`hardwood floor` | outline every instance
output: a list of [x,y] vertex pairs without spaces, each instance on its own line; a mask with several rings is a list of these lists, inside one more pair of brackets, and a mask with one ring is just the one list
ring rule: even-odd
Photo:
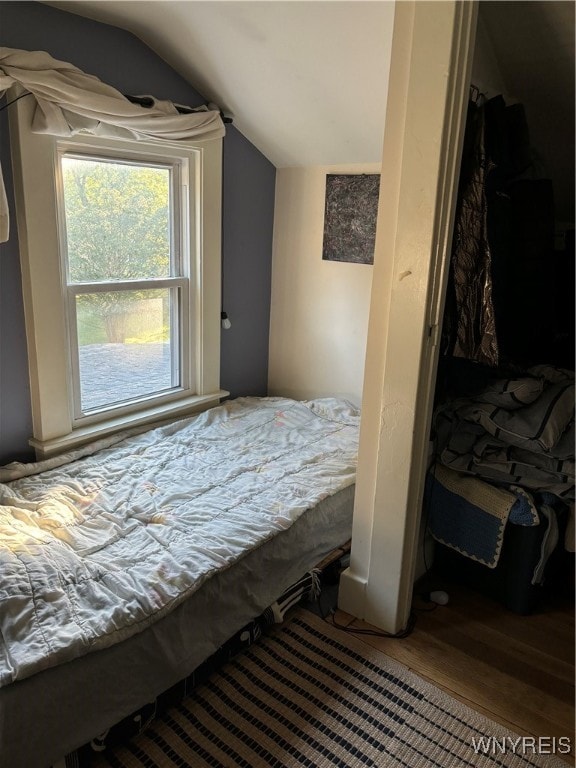
[[[458,585],[452,584],[445,587],[450,595],[450,602],[431,611],[417,610],[416,627],[411,635],[403,640],[369,636],[356,636],[407,666],[420,676],[446,691],[469,706],[521,735],[571,738],[572,754],[563,758],[570,764],[574,764],[574,602],[568,599],[553,598],[544,611],[528,616],[520,616],[505,609],[497,603]],[[339,611],[335,618],[351,628],[369,626]],[[414,604],[417,609],[427,608],[431,605],[417,599]]]

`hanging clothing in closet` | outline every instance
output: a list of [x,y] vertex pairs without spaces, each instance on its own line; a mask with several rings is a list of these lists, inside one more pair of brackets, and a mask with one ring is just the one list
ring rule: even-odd
[[448,337],[446,353],[466,358],[489,365],[498,365],[498,352],[492,295],[492,277],[491,252],[488,238],[486,181],[491,168],[485,145],[485,109],[469,102],[462,159],[447,299],[447,308],[443,334]]
[[503,98],[499,96],[486,102],[469,104],[460,178],[444,330],[444,354],[467,359],[492,367],[511,364],[523,366],[546,362],[546,346],[552,332],[553,288],[552,258],[554,242],[554,227],[552,185],[549,180],[535,178],[527,124],[523,107],[519,103],[507,107]]

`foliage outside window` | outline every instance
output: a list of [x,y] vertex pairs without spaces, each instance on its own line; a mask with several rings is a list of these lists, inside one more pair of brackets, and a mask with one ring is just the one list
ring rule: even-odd
[[33,100],[20,99],[9,112],[27,333],[34,435],[30,441],[40,458],[122,429],[175,416],[212,405],[226,394],[219,389],[220,329],[221,141],[190,142],[130,140],[80,135],[64,139],[31,132]]
[[[96,410],[175,390],[182,386],[182,360],[189,352],[181,346],[181,293],[188,283],[174,280],[166,286],[165,279],[183,277],[178,228],[179,210],[178,166],[154,166],[67,154],[61,156],[62,202],[64,217],[63,258],[69,296],[68,309],[70,325],[76,329],[71,351],[78,373],[78,394],[75,410],[78,417]],[[138,281],[138,289],[125,289]]]

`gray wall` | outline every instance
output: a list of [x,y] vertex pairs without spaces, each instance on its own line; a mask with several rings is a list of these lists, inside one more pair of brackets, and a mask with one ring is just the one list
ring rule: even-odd
[[[224,303],[233,327],[222,333],[221,385],[233,395],[266,395],[267,385],[272,235],[274,203],[275,168],[255,147],[232,126],[228,126],[224,145],[223,192],[223,245]],[[0,2],[0,45],[29,50],[45,50],[58,59],[68,61],[125,93],[146,94],[194,106],[205,100],[182,78],[137,38],[122,30],[35,2]],[[30,400],[17,233],[13,215],[10,241],[1,246],[0,265],[0,464],[11,460],[33,458],[27,442],[31,434]],[[0,114],[0,154],[11,212],[13,204],[7,113],[5,109]]]

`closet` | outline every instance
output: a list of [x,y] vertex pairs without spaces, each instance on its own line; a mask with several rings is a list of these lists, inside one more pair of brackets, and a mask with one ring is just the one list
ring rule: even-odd
[[483,0],[480,5],[472,76],[435,399],[435,414],[431,439],[435,447],[435,461],[427,483],[424,514],[436,541],[435,568],[493,595],[519,613],[530,613],[541,599],[542,586],[557,583],[573,595],[573,557],[564,546],[573,540],[574,428],[573,420],[574,306],[574,3],[561,2],[490,2]]

